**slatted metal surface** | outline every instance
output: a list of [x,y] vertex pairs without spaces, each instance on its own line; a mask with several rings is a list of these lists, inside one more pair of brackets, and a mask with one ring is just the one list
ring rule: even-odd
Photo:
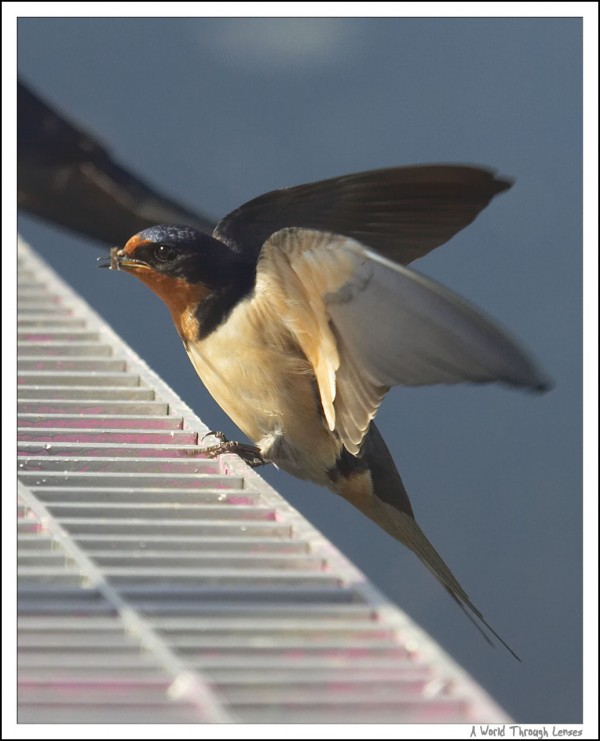
[[509,719],[472,680],[397,608],[390,603],[336,550],[253,471],[232,454],[213,460],[203,457],[201,440],[208,430],[165,384],[25,245],[19,245],[18,446],[19,512],[18,538],[19,722],[130,722],[153,723],[228,722],[371,722],[503,722]]

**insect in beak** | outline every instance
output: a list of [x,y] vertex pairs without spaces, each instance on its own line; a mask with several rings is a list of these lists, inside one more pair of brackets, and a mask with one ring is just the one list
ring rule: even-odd
[[107,268],[113,270],[120,270],[120,265],[119,252],[122,250],[118,247],[111,248],[109,256],[98,257],[97,260],[100,264],[96,267],[103,268]]

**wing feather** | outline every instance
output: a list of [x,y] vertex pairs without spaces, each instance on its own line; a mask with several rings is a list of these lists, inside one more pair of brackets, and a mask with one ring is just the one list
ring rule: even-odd
[[257,258],[265,241],[274,233],[288,227],[303,228],[347,236],[381,253],[390,259],[405,265],[443,244],[473,221],[494,196],[510,188],[511,182],[484,168],[460,165],[417,165],[382,169],[352,174],[269,192],[249,201],[223,218],[212,234],[252,260]]
[[[278,237],[267,242],[258,262],[257,273],[257,292],[271,301],[283,314],[280,318],[303,351],[314,371],[324,413],[329,429],[335,429],[334,401],[336,392],[336,375],[340,362],[337,343],[329,325],[329,319],[324,305],[323,296],[327,289],[320,278],[321,272],[317,261],[320,256],[320,251],[309,249],[315,237],[310,232],[305,240],[297,240],[289,229],[279,233]],[[322,235],[316,235],[319,242]]]
[[325,418],[330,429],[335,430],[349,452],[356,454],[387,390],[394,385],[410,386],[468,381],[480,383],[497,381],[541,390],[546,387],[546,381],[532,360],[506,332],[461,298],[434,282],[371,251],[353,239],[304,229],[283,229],[267,240],[259,257],[257,280],[271,279],[270,291],[280,288],[279,304],[286,307],[283,319],[314,369]]
[[335,428],[348,451],[354,455],[358,454],[363,439],[389,387],[382,385],[370,376],[357,362],[338,332],[334,331],[338,341],[338,349],[341,359],[340,365],[336,377],[336,396],[334,405],[336,417],[336,424]]

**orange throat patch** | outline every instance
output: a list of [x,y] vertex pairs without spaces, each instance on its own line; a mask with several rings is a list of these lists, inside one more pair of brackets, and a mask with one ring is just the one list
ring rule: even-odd
[[200,327],[195,315],[197,307],[210,294],[210,289],[202,284],[191,284],[184,279],[167,276],[153,270],[134,270],[129,271],[145,284],[165,303],[169,310],[176,328],[180,336],[185,343],[198,341]]

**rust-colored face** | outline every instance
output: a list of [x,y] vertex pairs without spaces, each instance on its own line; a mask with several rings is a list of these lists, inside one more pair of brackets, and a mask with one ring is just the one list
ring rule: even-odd
[[202,283],[190,283],[185,278],[172,276],[160,270],[161,263],[160,250],[169,248],[134,235],[123,248],[113,247],[110,252],[110,269],[128,271],[144,283],[167,305],[179,334],[186,341],[194,341],[198,335],[198,323],[195,317],[196,308],[212,291]]
[[179,333],[186,343],[197,341],[200,336],[211,332],[224,320],[235,303],[252,289],[255,276],[254,268],[234,250],[211,236],[187,226],[157,225],[143,230],[130,238],[122,248],[113,248],[102,266],[130,272],[149,287],[168,307]]

